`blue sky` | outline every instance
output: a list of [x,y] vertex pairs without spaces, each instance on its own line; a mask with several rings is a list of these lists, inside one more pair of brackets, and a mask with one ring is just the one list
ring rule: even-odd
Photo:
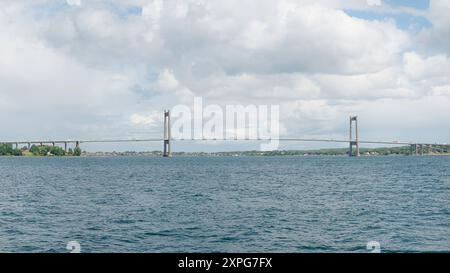
[[[415,10],[421,12],[425,11],[429,9],[429,0],[423,0],[411,1],[403,0],[385,0],[381,6],[370,9],[360,10],[362,9],[348,9],[344,11],[351,16],[368,20],[394,20],[397,26],[402,29],[417,32],[424,28],[430,28],[433,24],[423,15],[419,15],[410,11]],[[385,8],[387,4],[391,8]],[[410,8],[411,10],[406,10],[403,8]]]
[[390,20],[390,19],[394,20],[397,26],[402,29],[407,30],[419,31],[424,28],[431,28],[431,22],[426,18],[422,16],[418,16],[404,12],[396,13],[390,13],[374,11],[352,10],[346,10],[346,13],[351,16],[368,20]]
[[425,10],[429,8],[429,0],[384,0],[384,2],[395,7],[397,6],[404,7],[411,7],[420,10]]

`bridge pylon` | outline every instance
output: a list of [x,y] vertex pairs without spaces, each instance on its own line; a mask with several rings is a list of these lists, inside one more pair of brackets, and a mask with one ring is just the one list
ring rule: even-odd
[[418,144],[411,144],[410,147],[410,155],[414,155],[417,156],[418,154]]
[[170,157],[171,155],[171,142],[170,144],[171,137],[171,133],[170,114],[170,110],[165,110],[164,113],[164,139],[163,137],[164,145],[163,157]]
[[[359,145],[358,125],[358,123],[357,116],[350,116],[349,137],[349,156],[356,156],[356,157],[360,156]],[[355,125],[355,138],[353,138],[353,122]],[[355,146],[355,151],[353,151],[353,149]]]

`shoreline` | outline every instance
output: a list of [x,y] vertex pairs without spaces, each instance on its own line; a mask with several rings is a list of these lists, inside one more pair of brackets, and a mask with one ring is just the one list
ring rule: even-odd
[[[204,152],[172,152],[171,156],[176,157],[284,157],[288,156],[295,157],[349,157],[348,148],[326,148],[324,149],[300,150],[286,150],[264,151],[253,150],[241,151]],[[55,152],[48,150],[53,147],[44,147],[46,153],[33,152],[26,150],[21,150],[20,153],[13,153],[14,150],[5,154],[0,154],[0,157],[21,157],[30,158],[53,157],[139,157],[163,157],[163,151],[153,150],[155,151],[123,151],[119,152],[115,151],[109,152],[98,151],[94,152],[79,150],[77,154],[71,152],[67,153],[60,148]],[[429,148],[420,153],[415,153],[409,146],[402,146],[398,147],[360,148],[360,157],[396,156],[450,156],[450,147],[435,149]]]
[[[152,155],[126,154],[118,155],[106,154],[102,155],[94,154],[85,154],[80,156],[16,156],[10,155],[0,156],[0,158],[96,158],[129,157],[142,157],[155,158],[164,157],[161,155]],[[181,158],[184,157],[188,158],[197,157],[207,157],[211,158],[216,157],[216,158],[245,157],[301,157],[350,157],[347,155],[290,155],[248,155],[244,154],[240,155],[217,155],[207,154],[209,155],[181,154],[183,155],[172,154],[171,158],[172,157],[177,157]],[[389,155],[364,155],[358,156],[363,158],[376,157],[439,157],[439,156],[443,157],[450,156],[450,154],[431,154],[417,155],[395,154],[391,154]]]

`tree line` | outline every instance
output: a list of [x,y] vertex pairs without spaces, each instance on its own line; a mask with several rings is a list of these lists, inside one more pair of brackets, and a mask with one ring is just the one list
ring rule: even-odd
[[32,145],[29,150],[26,146],[21,149],[15,148],[10,144],[0,144],[0,156],[21,156],[28,153],[29,155],[40,156],[80,156],[82,152],[79,147],[73,148],[68,149],[67,153],[63,148],[56,146],[52,146],[42,145],[44,146],[36,145]]

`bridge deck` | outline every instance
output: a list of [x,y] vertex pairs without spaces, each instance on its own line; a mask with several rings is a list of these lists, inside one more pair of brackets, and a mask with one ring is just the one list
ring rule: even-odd
[[[52,140],[30,141],[0,141],[0,144],[19,144],[49,144],[90,143],[115,143],[138,142],[161,142],[165,140],[162,138],[150,138],[148,139],[120,139],[98,140]],[[272,141],[270,140],[285,142],[321,142],[344,143],[348,143],[352,140],[334,139],[326,139],[304,138],[247,138],[243,139],[237,138],[206,138],[198,139],[192,138],[190,139],[171,139],[171,141]],[[374,144],[397,145],[422,145],[445,146],[450,144],[444,143],[426,143],[416,142],[394,141],[380,141],[362,140],[357,141],[362,144]]]

